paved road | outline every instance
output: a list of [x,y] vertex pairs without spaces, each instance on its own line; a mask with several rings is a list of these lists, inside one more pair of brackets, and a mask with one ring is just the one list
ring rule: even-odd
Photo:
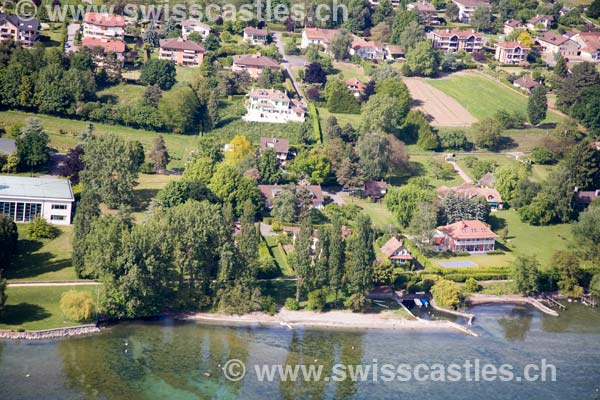
[[96,281],[92,281],[88,280],[89,281],[70,281],[50,282],[46,281],[34,282],[22,282],[8,283],[7,286],[10,287],[37,287],[60,286],[92,286],[101,285],[101,283]]
[[454,169],[459,175],[462,179],[463,179],[464,183],[471,184],[473,183],[473,181],[460,167],[456,162],[452,161],[446,161],[448,162],[452,165]]
[[285,57],[281,62],[282,67],[283,66],[291,80],[297,93],[299,99],[302,99],[299,83],[297,82],[295,77],[291,68],[293,67],[304,66],[307,61],[303,56],[299,56],[285,55],[284,49],[285,45],[282,35],[283,32],[273,32],[273,37],[279,52]]

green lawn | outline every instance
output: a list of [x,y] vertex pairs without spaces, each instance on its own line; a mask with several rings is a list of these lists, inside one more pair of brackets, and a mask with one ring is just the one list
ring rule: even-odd
[[60,309],[59,303],[62,293],[71,290],[83,291],[90,292],[95,300],[100,286],[63,286],[55,287],[11,287],[7,288],[7,297],[6,307],[3,314],[0,318],[0,329],[20,330],[18,329],[35,330],[48,329],[80,325],[80,323],[65,320]]
[[103,102],[112,100],[116,103],[127,106],[132,106],[140,103],[143,98],[144,93],[146,89],[146,86],[122,83],[97,92],[97,97]]
[[[497,164],[497,168],[507,165],[517,165],[520,163],[514,158],[504,154],[498,153],[500,154],[488,155],[484,155],[472,154],[480,160],[487,160],[495,162]],[[533,164],[530,177],[534,182],[541,182],[546,179],[550,172],[556,168],[556,166],[546,165],[541,165]],[[471,168],[467,167],[464,160],[466,156],[458,156],[456,159],[457,164],[474,180],[476,180],[473,172]]]
[[374,225],[382,229],[392,226],[397,226],[397,223],[395,219],[382,202],[372,202],[368,199],[363,199],[344,193],[341,196],[347,204],[357,205],[363,209],[363,212],[369,215]]
[[426,177],[434,187],[446,186],[451,187],[459,185],[463,183],[463,181],[458,174],[454,174],[451,179],[445,180],[436,178],[431,171],[433,159],[443,162],[443,156],[435,154],[427,155],[413,155],[411,154],[409,159],[415,171],[417,176]]
[[265,241],[269,250],[273,256],[283,276],[288,277],[294,277],[295,274],[288,261],[286,256],[279,247],[277,243],[277,238],[273,236],[266,236]]
[[146,211],[151,201],[161,189],[165,187],[169,182],[178,180],[182,177],[178,175],[148,174],[140,174],[138,178],[138,185],[134,188],[133,211],[132,216],[137,222],[141,222],[145,211]]
[[[63,152],[79,143],[79,135],[87,129],[89,122],[62,118],[40,114],[29,113],[18,111],[0,111],[0,126],[8,127],[18,123],[24,123],[27,118],[38,118],[49,135],[51,147]],[[171,159],[169,168],[182,168],[189,153],[195,149],[197,144],[197,136],[173,134],[163,134]],[[158,137],[160,133],[100,123],[93,123],[95,134],[102,135],[112,133],[126,140],[137,140],[141,142],[148,153],[151,149],[154,140]]]
[[335,75],[329,75],[332,77],[338,75],[345,79],[353,78],[357,78],[364,83],[368,82],[370,78],[366,75],[363,67],[354,64],[348,63],[338,62],[334,62],[332,66],[340,72]]
[[[459,74],[454,74],[444,78],[436,79],[428,79],[427,82],[455,99],[462,105],[475,117],[479,119],[489,117],[493,117],[496,112],[500,110],[527,112],[527,96],[524,95],[493,80],[474,72],[464,72]],[[557,113],[549,112],[548,117],[544,122],[549,123],[560,122],[561,118]]]
[[16,255],[13,260],[10,267],[6,271],[6,276],[11,282],[16,281],[56,281],[73,280],[77,279],[74,269],[71,263],[72,244],[71,243],[73,230],[73,226],[65,226],[57,227],[60,233],[55,239],[31,239],[27,236],[25,224],[18,224],[18,231],[19,237]]
[[324,107],[318,107],[319,117],[322,127],[326,127],[327,119],[332,115],[336,117],[340,126],[343,126],[348,123],[352,125],[353,127],[358,128],[362,120],[361,114],[346,114],[330,113],[328,109]]
[[572,247],[571,224],[562,224],[547,226],[534,226],[521,222],[520,218],[515,210],[506,210],[493,213],[493,215],[501,225],[504,224],[508,229],[508,235],[506,245],[508,249],[512,250],[513,254],[533,255],[537,257],[541,264],[542,268],[549,266],[553,253],[558,250],[566,250]]

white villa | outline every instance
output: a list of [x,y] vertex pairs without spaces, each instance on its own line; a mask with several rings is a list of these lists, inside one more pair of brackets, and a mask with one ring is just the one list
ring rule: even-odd
[[286,93],[275,89],[255,89],[248,94],[246,103],[247,113],[243,118],[245,121],[279,123],[296,122],[301,122],[305,121],[306,107],[303,102],[289,98]]
[[182,38],[187,40],[192,33],[196,32],[204,39],[206,39],[210,33],[210,26],[195,19],[188,19],[181,22],[182,30]]
[[53,178],[38,178],[1,175],[0,180],[0,212],[16,222],[30,222],[35,216],[41,216],[50,223],[58,225],[69,225],[71,221],[72,205],[74,201],[74,197],[69,180]]

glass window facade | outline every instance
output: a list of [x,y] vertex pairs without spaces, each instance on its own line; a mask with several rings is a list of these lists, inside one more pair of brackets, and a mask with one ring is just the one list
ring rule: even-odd
[[30,222],[32,219],[41,214],[42,210],[42,204],[40,203],[9,202],[0,202],[0,213],[7,216],[16,222]]

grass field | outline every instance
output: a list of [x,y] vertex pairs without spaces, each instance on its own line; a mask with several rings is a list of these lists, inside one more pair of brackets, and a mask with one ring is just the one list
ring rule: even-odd
[[[526,112],[527,106],[527,96],[521,94],[499,83],[478,74],[468,72],[466,73],[455,74],[445,78],[427,80],[428,83],[457,100],[462,105],[475,117],[479,119],[489,117],[493,117],[496,112],[501,110]],[[560,122],[561,118],[557,113],[549,112],[547,119],[543,122],[550,123]]]
[[54,281],[73,280],[77,279],[71,263],[72,243],[73,226],[62,226],[57,228],[60,232],[56,238],[51,240],[47,239],[31,239],[27,236],[25,224],[18,224],[18,231],[19,237],[16,255],[13,260],[10,267],[6,271],[6,276],[9,281]]
[[326,126],[327,120],[331,115],[335,116],[340,126],[343,126],[348,123],[352,125],[354,128],[358,128],[361,122],[362,118],[360,114],[346,114],[330,113],[328,109],[324,107],[318,107],[319,117],[322,127]]
[[537,257],[540,262],[543,269],[548,267],[554,252],[558,250],[566,250],[572,247],[571,224],[561,224],[549,226],[534,226],[521,222],[520,218],[515,210],[506,210],[493,213],[493,215],[499,224],[504,225],[508,228],[508,235],[506,245],[514,254],[533,255]]
[[[40,114],[29,113],[17,111],[0,111],[0,125],[8,127],[18,123],[22,124],[29,118],[38,118],[50,137],[50,146],[63,152],[79,143],[79,135],[88,128],[89,122],[68,119]],[[173,134],[163,134],[171,159],[169,168],[182,168],[189,153],[197,147],[197,136]],[[136,140],[141,141],[147,153],[152,148],[153,142],[160,134],[153,132],[113,125],[98,123],[94,123],[94,134],[103,135],[111,133],[129,141]]]
[[384,229],[391,226],[397,226],[397,223],[395,219],[382,202],[373,203],[368,199],[363,199],[343,193],[342,197],[347,204],[357,205],[362,208],[363,212],[369,216],[375,226],[381,229]]
[[98,92],[97,95],[101,102],[105,102],[111,100],[118,104],[129,106],[137,105],[143,98],[146,87],[141,85],[138,85],[121,83]]
[[[487,160],[495,162],[497,164],[497,168],[507,165],[519,165],[519,162],[515,159],[513,157],[501,154],[487,155],[482,155],[472,154],[480,160]],[[556,168],[555,166],[539,165],[533,164],[530,177],[534,182],[541,182],[546,179],[550,172]],[[457,164],[474,180],[476,180],[472,169],[467,166],[464,160],[466,156],[460,156],[456,159]]]
[[140,222],[151,201],[161,189],[165,187],[169,182],[178,180],[182,177],[178,175],[146,174],[140,174],[138,178],[138,185],[134,188],[133,211],[132,216],[136,222]]
[[272,236],[266,236],[265,241],[283,276],[288,277],[294,277],[295,274],[288,261],[286,256],[279,247],[277,243],[277,238]]
[[62,294],[69,290],[85,291],[90,292],[95,300],[100,286],[67,286],[53,287],[9,287],[7,290],[7,301],[5,310],[0,320],[0,329],[20,330],[18,329],[35,330],[48,329],[81,325],[80,323],[65,320],[60,309],[59,303]]
[[437,160],[443,162],[443,156],[439,155],[414,155],[410,154],[410,160],[411,164],[416,171],[416,175],[427,178],[434,187],[444,186],[453,187],[463,183],[463,181],[457,173],[453,175],[452,179],[445,180],[436,178],[433,174],[431,169],[433,160]]

